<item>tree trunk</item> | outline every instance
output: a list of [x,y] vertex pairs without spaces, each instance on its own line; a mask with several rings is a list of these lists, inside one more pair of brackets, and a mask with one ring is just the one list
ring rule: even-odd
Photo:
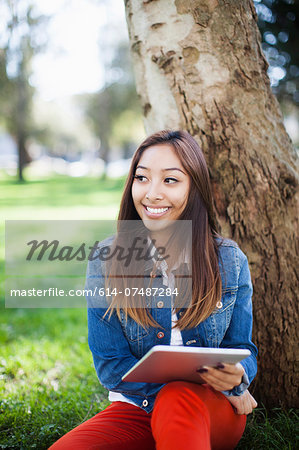
[[296,172],[296,155],[285,129],[278,103],[271,91],[267,71],[267,63],[262,53],[255,9],[251,0],[126,0],[125,5],[138,93],[141,98],[147,133],[166,128],[187,130],[194,136],[203,148],[210,170],[218,221],[223,235],[235,239],[249,259],[254,287],[254,339],[259,348],[259,374],[253,386],[254,395],[267,406],[281,405],[289,407],[298,405],[298,378],[295,373],[298,368],[298,346],[297,303],[298,282],[296,252],[297,207],[296,198],[298,179]]
[[25,153],[26,155],[25,141],[24,137],[21,132],[19,132],[17,137],[18,157],[18,179],[20,182],[24,182],[24,178],[23,171],[25,164]]
[[30,161],[26,148],[27,133],[28,109],[27,88],[25,75],[23,70],[20,70],[20,74],[17,80],[17,107],[15,120],[16,120],[16,136],[18,151],[18,178],[20,182],[25,182],[24,178],[23,171],[26,164]]
[[104,168],[103,172],[101,176],[101,180],[106,180],[107,178],[107,172],[109,160],[110,148],[108,141],[102,137],[101,141],[100,152],[100,157],[104,162]]

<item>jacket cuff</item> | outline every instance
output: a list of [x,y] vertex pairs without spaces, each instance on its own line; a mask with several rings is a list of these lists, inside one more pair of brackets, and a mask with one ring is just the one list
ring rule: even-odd
[[224,395],[228,397],[233,396],[239,396],[243,394],[248,388],[250,383],[246,371],[245,371],[242,377],[241,383],[237,386],[230,390],[221,391]]

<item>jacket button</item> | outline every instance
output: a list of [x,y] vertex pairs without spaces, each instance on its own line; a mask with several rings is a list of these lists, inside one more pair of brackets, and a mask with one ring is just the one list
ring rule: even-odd
[[160,308],[162,308],[164,306],[164,302],[162,301],[158,301],[157,303],[157,307]]
[[143,400],[142,405],[145,407],[149,406],[148,405],[148,400],[144,399],[146,400]]
[[216,306],[218,309],[222,308],[223,304],[221,301],[218,301],[216,305]]
[[157,333],[157,337],[160,339],[164,337],[164,332],[161,332],[161,331]]

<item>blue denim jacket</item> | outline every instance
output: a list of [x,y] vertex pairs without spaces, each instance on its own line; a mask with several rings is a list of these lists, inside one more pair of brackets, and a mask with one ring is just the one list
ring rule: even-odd
[[[109,313],[103,318],[108,304],[106,298],[98,295],[94,296],[90,292],[104,286],[105,263],[97,259],[88,263],[86,283],[85,289],[90,290],[86,295],[88,306],[88,340],[98,378],[103,386],[109,390],[120,393],[149,413],[152,411],[156,395],[163,385],[157,383],[123,382],[122,377],[129,369],[155,345],[170,345],[171,329],[171,309],[154,307],[164,298],[152,298],[151,315],[160,324],[161,328],[150,327],[145,329],[128,316],[127,323],[123,313],[120,321],[114,312],[109,320]],[[219,247],[219,265],[223,289],[221,302],[209,317],[194,328],[189,330],[181,330],[184,346],[199,347],[242,348],[251,350],[251,355],[241,362],[245,370],[241,384],[229,391],[222,391],[226,395],[241,395],[247,388],[257,373],[257,365],[256,361],[257,349],[251,340],[252,328],[252,286],[247,258],[235,242],[225,239]],[[112,237],[102,242],[98,248],[109,245],[114,241]],[[155,287],[162,286],[162,278],[156,277],[155,282]],[[158,334],[162,330],[165,335]],[[169,299],[165,298],[165,305]],[[183,313],[182,309],[179,314]]]

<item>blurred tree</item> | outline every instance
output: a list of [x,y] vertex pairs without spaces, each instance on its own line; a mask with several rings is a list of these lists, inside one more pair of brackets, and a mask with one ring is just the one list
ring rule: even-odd
[[124,112],[130,111],[132,116],[138,121],[141,119],[141,109],[136,90],[131,67],[128,44],[122,41],[112,52],[114,51],[114,56],[109,65],[106,65],[107,76],[105,85],[102,90],[94,94],[85,94],[82,98],[82,102],[85,107],[86,114],[91,124],[93,131],[100,140],[100,157],[104,160],[106,167],[108,162],[112,142],[117,141],[123,148],[125,153],[123,156],[127,157],[129,148],[133,137],[131,133],[124,133],[116,139],[114,135],[114,127],[116,123],[121,117],[125,120]]
[[5,22],[2,26],[6,31],[1,35],[0,66],[1,83],[0,88],[0,112],[3,117],[8,130],[15,138],[17,142],[18,152],[18,176],[20,181],[23,181],[23,168],[31,160],[27,150],[28,139],[34,131],[34,127],[31,114],[31,106],[34,90],[30,84],[31,68],[32,59],[35,53],[43,47],[45,40],[45,30],[40,28],[46,24],[46,16],[36,16],[33,5],[25,0],[2,0],[1,9],[1,19]]
[[141,8],[139,0],[126,0],[126,13],[138,91],[141,97],[146,131],[150,133],[164,128],[185,129],[195,137],[203,149],[209,166],[218,222],[223,235],[230,236],[239,243],[250,261],[254,286],[254,338],[260,350],[259,373],[255,386],[255,395],[266,405],[298,406],[297,378],[298,372],[298,328],[297,324],[298,310],[298,262],[295,245],[298,226],[298,175],[296,164],[298,159],[283,125],[283,120],[278,103],[271,90],[267,71],[268,65],[262,52],[255,8],[251,0],[174,0],[144,1]]
[[14,83],[7,77],[6,68],[7,63],[6,48],[0,48],[0,123],[5,123],[5,118],[10,108],[10,100],[13,94]]
[[299,2],[294,0],[255,0],[254,2],[258,17],[258,24],[262,37],[262,48],[269,64],[268,73],[270,78],[272,89],[280,102],[289,101],[299,105],[299,85],[298,81],[299,77],[299,36],[298,32],[299,26]]

